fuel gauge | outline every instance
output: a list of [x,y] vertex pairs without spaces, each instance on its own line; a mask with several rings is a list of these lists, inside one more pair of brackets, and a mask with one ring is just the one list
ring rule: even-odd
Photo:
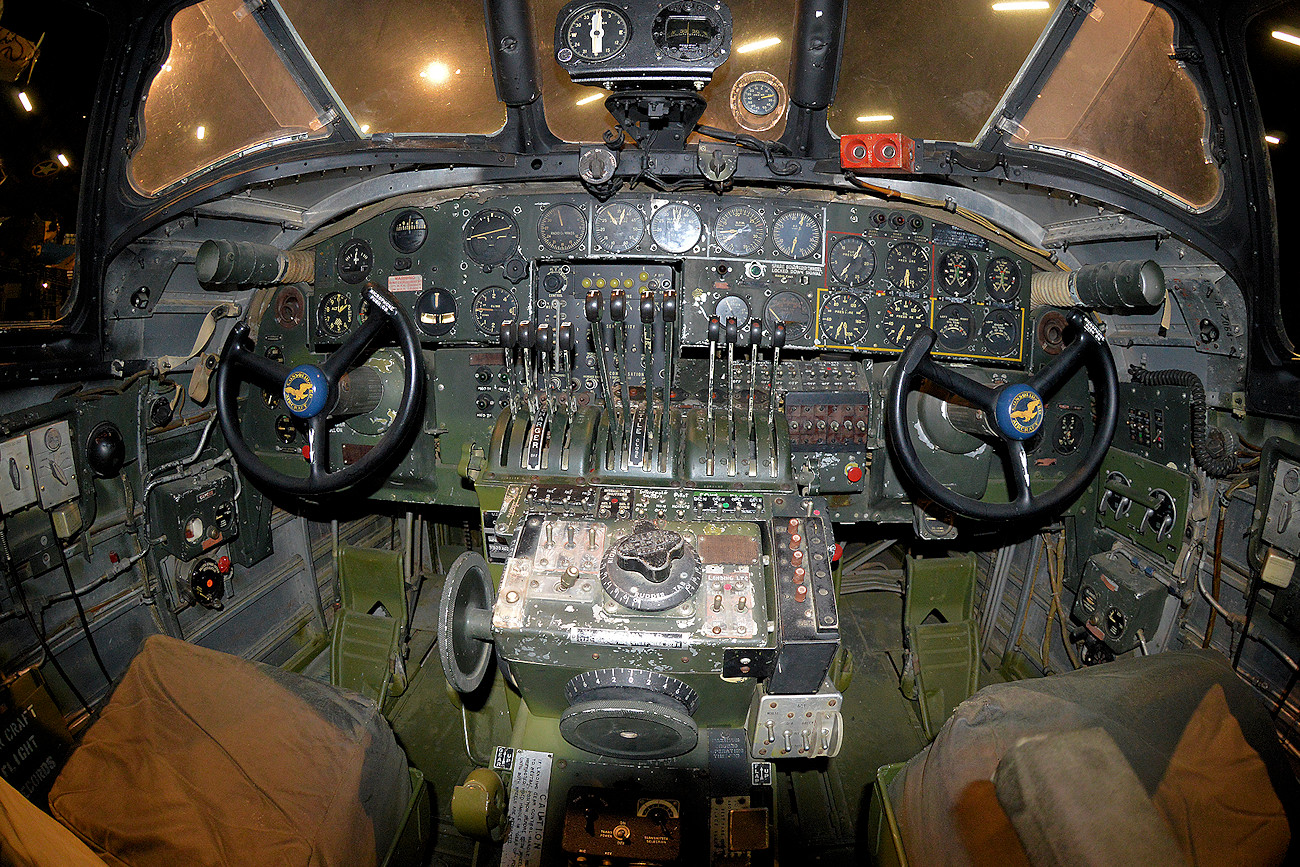
[[1020,332],[1017,317],[1013,312],[1002,309],[993,309],[986,316],[980,333],[988,353],[997,356],[1010,356],[1018,350],[1020,345]]
[[954,303],[945,306],[936,314],[935,325],[939,342],[943,347],[953,350],[961,350],[969,344],[973,334],[973,313],[966,304]]

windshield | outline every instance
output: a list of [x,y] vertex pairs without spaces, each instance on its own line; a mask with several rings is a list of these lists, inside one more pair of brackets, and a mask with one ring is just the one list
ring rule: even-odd
[[[1077,156],[1192,208],[1208,207],[1220,193],[1220,171],[1208,154],[1210,130],[1201,93],[1177,52],[1175,19],[1146,0],[1104,0],[1095,4],[1036,97],[1019,107],[1002,105],[1009,88],[1055,40],[1044,38],[1045,29],[1068,19],[1045,2],[928,1],[905,5],[850,0],[836,100],[826,113],[831,133],[900,132],[918,140],[975,142],[996,110],[1008,114],[996,124],[1013,147]],[[175,14],[171,29],[171,50],[143,100],[143,140],[131,159],[137,188],[153,195],[250,150],[350,131],[352,140],[386,133],[397,136],[492,135],[506,123],[506,108],[496,97],[482,4],[423,0],[286,0],[260,4],[245,0],[208,0]],[[780,138],[788,115],[795,5],[785,0],[730,0],[734,29],[731,55],[701,92],[709,104],[701,123],[770,140]],[[563,0],[533,0],[531,5],[546,122],[554,134],[568,142],[597,142],[615,123],[604,107],[605,89],[573,83],[556,60],[552,43]],[[765,94],[766,103],[745,100],[745,93]],[[267,38],[278,26],[282,38]]]

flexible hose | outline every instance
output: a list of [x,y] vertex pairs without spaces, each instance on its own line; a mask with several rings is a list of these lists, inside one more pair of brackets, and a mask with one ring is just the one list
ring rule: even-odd
[[1237,460],[1232,455],[1216,456],[1210,455],[1207,443],[1207,406],[1204,388],[1199,376],[1189,371],[1176,369],[1158,370],[1148,370],[1132,365],[1129,370],[1133,381],[1140,384],[1174,386],[1188,389],[1191,393],[1190,403],[1192,452],[1196,463],[1203,468],[1208,475],[1215,478],[1225,478],[1238,470]]

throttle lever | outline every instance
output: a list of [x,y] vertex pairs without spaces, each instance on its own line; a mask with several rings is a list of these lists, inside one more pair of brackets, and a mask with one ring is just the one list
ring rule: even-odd
[[730,448],[730,454],[728,468],[728,475],[733,477],[736,473],[736,453],[735,388],[734,365],[735,351],[739,336],[739,330],[737,320],[733,317],[728,317],[726,321],[727,363],[728,389],[728,436]]
[[707,332],[709,343],[708,385],[706,420],[706,436],[707,474],[711,476],[714,472],[714,442],[715,434],[714,417],[715,385],[715,365],[718,347],[721,337],[721,325],[718,317],[714,316],[710,319]]
[[509,390],[508,394],[510,413],[512,417],[518,412],[517,403],[515,365],[516,365],[515,352],[517,338],[514,320],[506,320],[500,324],[500,341],[504,351]]

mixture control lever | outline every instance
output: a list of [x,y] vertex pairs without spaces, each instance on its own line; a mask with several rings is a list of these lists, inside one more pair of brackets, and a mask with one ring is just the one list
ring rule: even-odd
[[552,410],[553,401],[551,391],[551,371],[550,367],[554,342],[552,328],[548,323],[541,323],[536,328],[536,335],[538,351],[538,372],[539,384],[538,391],[543,397],[548,412]]
[[768,398],[769,402],[768,411],[768,428],[771,433],[769,454],[772,477],[776,478],[777,446],[777,436],[775,428],[775,409],[777,401],[776,382],[777,371],[780,363],[780,352],[786,341],[786,331],[784,323],[777,323],[773,329],[772,340],[773,355],[771,365]]
[[523,359],[523,394],[528,403],[530,412],[535,415],[538,410],[536,395],[531,386],[532,380],[532,351],[535,344],[535,337],[533,325],[530,321],[520,321],[517,327],[518,341]]
[[739,330],[737,320],[733,317],[728,317],[726,321],[727,363],[728,389],[728,437],[730,448],[728,471],[728,476],[735,476],[737,471],[736,450],[735,387],[734,367],[735,351],[739,336]]
[[709,353],[708,376],[708,386],[706,420],[706,445],[707,463],[706,470],[708,475],[713,475],[714,469],[714,424],[715,362],[719,343],[721,339],[721,325],[718,317],[714,316],[710,319],[708,327]]
[[518,412],[517,401],[517,388],[515,370],[516,361],[515,356],[515,350],[517,342],[516,326],[513,320],[502,321],[500,328],[500,341],[504,351],[509,390],[509,406],[512,417]]
[[759,352],[762,339],[762,321],[754,318],[750,323],[749,334],[750,362],[749,367],[749,391],[747,413],[747,455],[751,454],[755,457],[750,465],[749,474],[753,477],[757,472],[757,437],[754,421],[755,397],[757,380],[758,360]]

